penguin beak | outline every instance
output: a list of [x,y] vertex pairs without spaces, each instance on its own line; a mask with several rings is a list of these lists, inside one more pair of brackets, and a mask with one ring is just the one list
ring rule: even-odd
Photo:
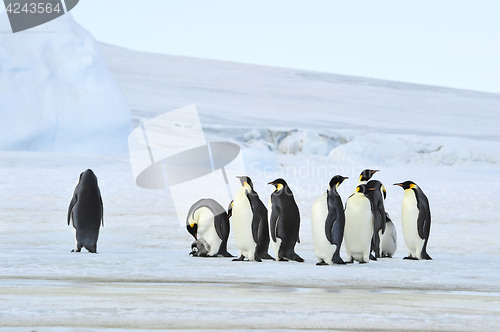
[[194,256],[195,253],[194,250],[189,253],[190,256]]
[[392,185],[397,186],[401,186],[402,187],[403,186],[402,183],[396,183]]
[[275,183],[272,182],[268,183],[268,185],[275,185],[273,184]]
[[379,172],[379,170],[372,170],[371,174],[372,173],[373,174],[377,172]]

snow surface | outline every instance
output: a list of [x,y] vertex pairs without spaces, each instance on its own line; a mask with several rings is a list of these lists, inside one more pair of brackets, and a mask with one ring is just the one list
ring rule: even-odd
[[[136,187],[127,155],[107,155],[0,151],[0,331],[80,331],[174,329],[205,330],[232,329],[270,329],[285,330],[303,328],[346,330],[432,330],[436,321],[440,331],[485,330],[478,324],[500,318],[500,288],[498,190],[500,184],[498,95],[298,71],[134,52],[101,44],[106,59],[132,110],[134,126],[166,111],[195,103],[208,140],[228,140],[242,144],[248,172],[265,203],[273,189],[267,183],[277,177],[285,177],[294,193],[301,212],[301,242],[295,249],[306,262],[235,262],[222,258],[189,258],[192,237],[179,225],[169,192]],[[399,234],[396,257],[360,265],[317,267],[313,248],[310,223],[311,205],[335,173],[350,177],[338,188],[344,202],[353,190],[363,168],[381,169],[374,177],[384,183],[388,193],[386,205]],[[99,179],[105,214],[97,254],[70,252],[74,245],[73,233],[66,223],[66,211],[80,172],[91,167]],[[433,218],[428,250],[433,261],[407,261],[400,220],[403,191],[391,184],[411,179],[417,183],[429,198]],[[227,247],[232,254],[238,253],[231,236]],[[477,319],[465,328],[460,326],[463,319]]]
[[0,150],[12,150],[92,153],[127,152],[126,140],[131,129],[130,123],[131,114],[123,95],[107,67],[97,43],[93,37],[73,20],[71,14],[66,14],[41,26],[15,34],[9,33],[10,27],[7,15],[3,10],[0,15],[0,113],[2,117],[0,124]]

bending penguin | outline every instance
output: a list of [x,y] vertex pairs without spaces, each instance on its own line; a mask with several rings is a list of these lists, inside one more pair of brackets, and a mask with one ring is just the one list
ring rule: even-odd
[[430,234],[431,218],[430,208],[428,199],[421,189],[413,181],[406,181],[402,183],[397,183],[393,185],[401,186],[404,190],[404,194],[402,208],[402,220],[403,236],[406,244],[409,249],[409,255],[403,259],[419,260],[420,259],[429,260],[433,259],[427,254],[427,250],[428,239]]
[[80,252],[83,246],[91,253],[97,253],[97,244],[101,223],[104,228],[103,215],[103,205],[97,178],[90,168],[80,174],[79,181],[74,191],[73,196],[68,209],[67,220],[69,226],[72,220],[76,241],[75,249],[71,252]]
[[311,221],[313,242],[316,256],[318,261],[317,265],[321,265],[346,264],[339,255],[344,233],[345,221],[345,217],[343,205],[341,198],[337,191],[337,189],[347,177],[336,175],[331,180],[327,191],[315,200],[312,207]]
[[386,229],[382,237],[381,242],[381,257],[386,258],[392,258],[397,249],[397,234],[396,229],[392,221],[386,212]]
[[269,225],[271,238],[271,242],[277,258],[280,261],[286,261],[291,260],[299,262],[305,261],[300,256],[296,254],[294,250],[296,243],[300,243],[299,235],[300,223],[300,213],[292,192],[285,180],[280,178],[268,183],[275,186],[275,190],[271,195],[269,203],[269,209],[270,220]]
[[386,191],[384,187],[380,181],[376,180],[370,180],[366,185],[367,192],[366,195],[369,200],[371,205],[372,215],[374,227],[371,246],[371,252],[374,251],[375,253],[375,258],[369,257],[373,260],[381,257],[381,238],[385,232],[386,226],[386,213],[384,205],[384,200],[386,196]]
[[252,261],[260,261],[263,259],[275,260],[268,254],[269,242],[269,232],[267,216],[267,209],[260,199],[257,192],[254,191],[253,184],[250,178],[246,176],[237,176],[242,185],[237,192],[233,201],[230,205],[230,217],[232,217],[233,228],[233,232],[236,244],[240,250],[239,257],[234,261],[241,261],[247,258]]
[[356,187],[355,193],[350,196],[346,202],[344,240],[347,257],[347,262],[351,264],[355,260],[361,263],[368,263],[371,249],[371,241],[373,233],[373,221],[370,201],[366,196],[367,190],[366,185],[362,184]]
[[191,246],[192,250],[191,255],[202,257],[215,257],[221,255],[225,257],[233,257],[227,250],[227,241],[230,233],[229,218],[224,208],[219,203],[212,199],[201,199],[193,204],[189,210],[186,220],[186,227],[189,233],[194,237],[195,241]]

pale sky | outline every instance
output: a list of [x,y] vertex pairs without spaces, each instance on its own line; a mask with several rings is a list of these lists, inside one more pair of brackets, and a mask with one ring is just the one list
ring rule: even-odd
[[160,53],[319,71],[500,93],[500,0],[464,1],[460,0],[378,1],[336,1],[332,0],[298,1],[293,0],[251,1],[220,0],[206,1],[172,0],[81,0],[72,12],[76,20],[91,32],[99,41],[132,49]]

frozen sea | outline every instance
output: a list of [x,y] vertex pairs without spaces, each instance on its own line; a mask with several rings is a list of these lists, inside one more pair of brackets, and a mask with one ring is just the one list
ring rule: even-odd
[[[281,175],[291,186],[301,211],[301,242],[295,249],[306,262],[234,262],[225,258],[193,258],[188,255],[192,238],[178,222],[169,192],[136,187],[127,154],[111,155],[0,151],[0,331],[69,331],[220,330],[289,330],[298,329],[350,331],[409,330],[472,331],[500,331],[499,197],[500,177],[500,95],[311,72],[137,52],[101,44],[106,60],[132,111],[133,126],[171,110],[195,103],[208,139],[229,140],[247,149],[247,156],[272,170],[264,172],[262,167],[249,172],[262,199],[266,202],[272,190],[266,183]],[[339,187],[344,202],[355,187],[358,174],[365,168],[381,169],[374,178],[384,182],[388,195],[386,206],[398,230],[398,250],[393,258],[361,265],[317,267],[313,248],[310,222],[311,204],[325,189],[330,177],[338,173],[351,178]],[[105,213],[96,254],[70,252],[75,240],[66,222],[67,208],[80,172],[91,167],[99,179]],[[428,251],[433,261],[407,261],[400,220],[403,192],[392,183],[414,180],[428,196],[433,217]],[[237,249],[231,236],[228,246],[230,252],[237,255]]]

